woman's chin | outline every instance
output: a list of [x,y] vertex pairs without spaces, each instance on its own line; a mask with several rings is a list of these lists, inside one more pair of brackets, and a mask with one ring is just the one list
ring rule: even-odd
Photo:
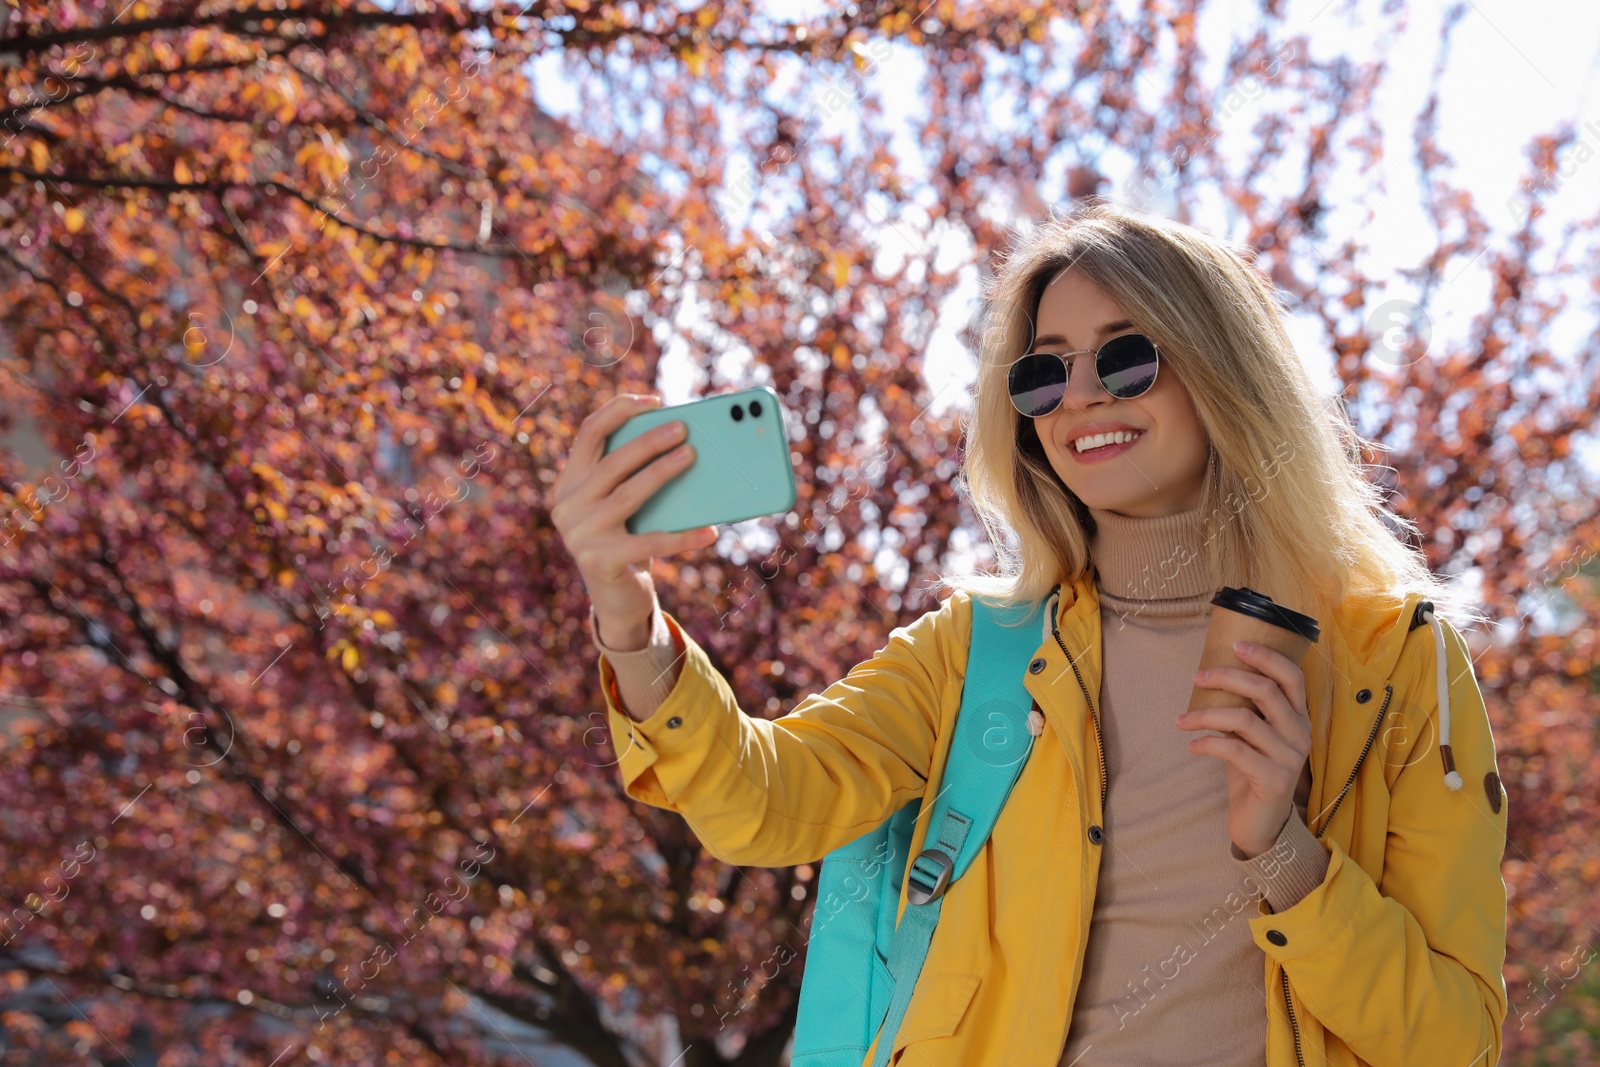
[[1098,502],[1093,499],[1080,497],[1088,507],[1095,510],[1111,512],[1130,516],[1139,512],[1140,502],[1117,499],[1110,499],[1103,502]]
[[1098,510],[1112,512],[1129,517],[1160,517],[1190,510],[1198,506],[1198,501],[1172,494],[1133,496],[1110,494],[1085,494],[1074,489],[1074,493],[1087,507]]

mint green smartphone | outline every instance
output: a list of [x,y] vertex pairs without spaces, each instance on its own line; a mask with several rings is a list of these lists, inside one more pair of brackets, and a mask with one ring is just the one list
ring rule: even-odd
[[693,463],[659,488],[624,524],[630,533],[673,532],[787,512],[797,502],[796,488],[778,395],[770,387],[759,387],[714,395],[684,404],[648,410],[632,417],[606,439],[606,454],[656,426],[680,420],[687,425],[686,442],[696,450]]

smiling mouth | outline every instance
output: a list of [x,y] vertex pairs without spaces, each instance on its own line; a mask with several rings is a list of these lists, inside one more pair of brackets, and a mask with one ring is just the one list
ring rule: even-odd
[[1083,439],[1093,442],[1099,442],[1088,447],[1080,448],[1077,441],[1069,443],[1069,449],[1076,455],[1087,455],[1096,453],[1110,447],[1125,446],[1133,443],[1143,436],[1146,431],[1133,432],[1130,437],[1126,432],[1122,431],[1109,435],[1104,435]]

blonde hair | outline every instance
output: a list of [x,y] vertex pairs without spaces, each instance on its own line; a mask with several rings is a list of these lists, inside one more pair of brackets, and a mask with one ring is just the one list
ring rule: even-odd
[[1438,614],[1463,626],[1485,621],[1472,597],[1430,572],[1420,551],[1400,538],[1417,536],[1416,524],[1387,512],[1382,490],[1364,474],[1360,449],[1381,447],[1358,436],[1338,396],[1322,399],[1286,331],[1276,290],[1237,246],[1178,222],[1096,201],[1071,216],[1054,212],[1028,234],[1017,234],[984,293],[975,406],[966,429],[967,447],[959,478],[996,551],[998,571],[989,574],[941,575],[936,585],[1005,604],[1038,603],[1061,582],[1073,583],[1089,571],[1093,521],[1086,506],[1053,471],[1032,421],[1016,412],[1007,393],[1007,369],[1031,344],[1041,291],[1069,265],[1102,288],[1158,347],[1164,374],[1174,374],[1186,388],[1215,451],[1200,503],[1205,551],[1219,586],[1248,586],[1326,622],[1345,599],[1372,597],[1391,605],[1415,590],[1433,602]]

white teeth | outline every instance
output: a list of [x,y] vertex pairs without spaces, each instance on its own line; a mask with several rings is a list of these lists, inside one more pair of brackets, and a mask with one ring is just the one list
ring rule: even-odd
[[1118,432],[1102,434],[1081,438],[1074,442],[1074,449],[1080,453],[1095,448],[1111,444],[1122,443],[1133,440],[1143,432],[1116,431]]

